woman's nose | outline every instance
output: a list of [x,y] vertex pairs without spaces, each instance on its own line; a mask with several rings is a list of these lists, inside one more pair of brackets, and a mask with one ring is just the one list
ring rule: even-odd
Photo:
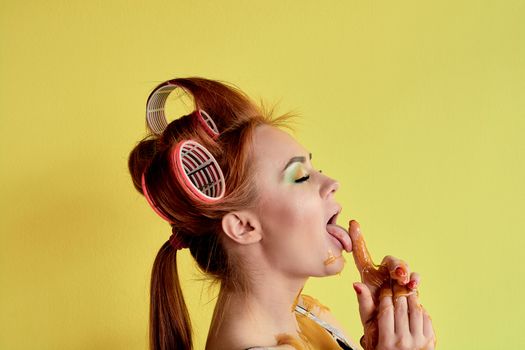
[[338,190],[340,185],[338,181],[327,176],[323,174],[321,175],[326,178],[321,189],[321,194],[322,198],[325,198],[331,195],[334,195],[337,190]]

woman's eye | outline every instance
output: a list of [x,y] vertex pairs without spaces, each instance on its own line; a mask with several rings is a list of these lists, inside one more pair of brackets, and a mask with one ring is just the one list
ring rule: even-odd
[[301,183],[307,181],[310,177],[308,170],[306,169],[304,165],[298,162],[294,164],[286,171],[285,178],[288,183]]
[[300,183],[308,180],[310,176],[308,175],[295,180],[296,183]]

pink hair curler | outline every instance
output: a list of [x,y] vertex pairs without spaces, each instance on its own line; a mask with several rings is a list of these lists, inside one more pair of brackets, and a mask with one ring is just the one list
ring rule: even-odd
[[[176,144],[171,151],[171,160],[172,170],[178,182],[182,184],[187,194],[196,200],[205,203],[212,203],[219,200],[224,197],[225,191],[225,181],[223,173],[218,163],[211,153],[203,146],[197,142],[192,140],[184,140]],[[171,224],[174,224],[155,202],[148,192],[145,180],[145,173],[143,173],[141,181],[143,193],[153,210],[162,218]]]
[[[168,97],[178,86],[170,81],[166,81],[155,88],[148,98],[146,109],[146,113],[147,125],[156,135],[160,135],[164,131],[168,124],[165,114],[165,103]],[[215,139],[220,135],[217,127],[213,120],[205,111],[199,109],[193,112],[204,129],[211,137]]]
[[194,112],[197,116],[199,122],[203,127],[206,132],[214,139],[215,139],[219,136],[219,132],[217,127],[213,120],[204,110],[200,109],[199,109]]
[[195,199],[207,203],[211,203],[220,199],[224,196],[225,190],[225,182],[223,173],[218,163],[211,153],[202,145],[192,140],[187,140],[177,143],[172,155],[173,170],[178,181],[184,185],[187,192]]

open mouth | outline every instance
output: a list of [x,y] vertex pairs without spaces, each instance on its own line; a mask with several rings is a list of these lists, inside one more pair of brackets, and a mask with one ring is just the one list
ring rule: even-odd
[[334,224],[334,226],[337,222],[337,218],[339,215],[340,211],[339,211],[331,217],[328,222],[327,225],[330,224]]
[[326,225],[336,225],[337,223],[337,219],[342,210],[342,208],[338,206],[336,209],[335,213],[329,218]]

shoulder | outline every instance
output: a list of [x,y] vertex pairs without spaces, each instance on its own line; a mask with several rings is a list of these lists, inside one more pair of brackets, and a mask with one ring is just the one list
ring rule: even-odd
[[252,347],[244,350],[296,350],[295,348],[289,345],[278,345],[280,346],[268,347]]
[[207,344],[206,349],[225,349],[232,350],[230,349],[247,350],[296,350],[293,346],[287,345],[281,345],[266,347],[268,346],[261,346],[247,347],[249,348],[227,345],[225,347],[223,343],[221,346],[211,344]]
[[[259,332],[253,332],[253,329],[249,329],[240,327],[236,327],[233,329],[223,329],[219,332],[211,332],[208,337],[205,350],[296,350],[295,348],[287,344],[277,345],[273,345],[275,342],[274,336],[265,336]],[[273,344],[270,346],[257,346],[257,344]]]
[[[279,346],[265,347],[258,347],[260,346],[245,348],[238,348],[236,349],[243,350],[295,350],[297,349],[289,345],[277,345]],[[213,348],[211,347],[206,347],[211,349]],[[231,349],[233,348],[229,348],[227,349]]]

